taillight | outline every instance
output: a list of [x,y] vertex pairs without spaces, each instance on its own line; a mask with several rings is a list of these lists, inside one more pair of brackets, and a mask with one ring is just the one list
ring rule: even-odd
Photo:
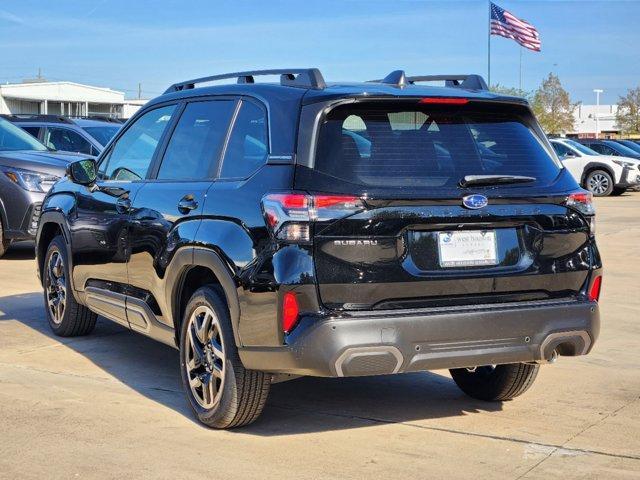
[[293,243],[306,242],[310,241],[310,221],[324,221],[342,218],[363,209],[364,205],[361,199],[354,196],[332,195],[309,195],[298,193],[267,194],[262,200],[263,209],[266,222],[274,236],[280,240]]
[[576,209],[585,215],[595,215],[595,210],[591,192],[577,192],[569,195],[565,201],[565,205],[572,207]]
[[565,201],[565,205],[573,208],[577,210],[587,217],[590,227],[590,231],[592,235],[595,235],[596,228],[595,213],[595,208],[593,204],[593,198],[591,192],[578,192],[568,195]]
[[602,278],[602,276],[597,276],[593,281],[589,290],[589,300],[592,301],[598,302],[599,300],[601,288]]
[[285,333],[289,333],[294,327],[297,322],[299,314],[299,309],[296,294],[293,292],[286,292],[283,297],[282,308],[282,328]]

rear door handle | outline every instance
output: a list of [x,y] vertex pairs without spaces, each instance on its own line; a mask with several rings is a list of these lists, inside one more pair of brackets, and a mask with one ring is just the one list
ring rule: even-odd
[[179,212],[186,215],[191,211],[198,208],[198,202],[195,200],[193,195],[185,195],[178,203],[177,207]]
[[116,201],[116,208],[119,213],[126,213],[130,211],[131,206],[131,202],[128,196],[121,196],[123,197],[119,197]]

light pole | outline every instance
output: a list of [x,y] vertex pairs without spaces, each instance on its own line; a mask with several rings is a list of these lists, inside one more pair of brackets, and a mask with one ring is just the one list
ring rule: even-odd
[[602,89],[594,89],[593,92],[596,93],[596,110],[595,115],[596,129],[595,138],[598,139],[599,137],[599,104],[600,94],[604,92],[603,91]]

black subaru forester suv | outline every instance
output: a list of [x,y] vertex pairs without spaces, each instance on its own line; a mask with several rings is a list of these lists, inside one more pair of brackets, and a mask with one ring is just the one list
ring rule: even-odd
[[[561,165],[524,100],[490,93],[483,79],[476,75],[407,77],[401,70],[372,82],[327,84],[317,68],[233,73],[178,83],[140,110],[113,139],[96,162],[88,159],[73,163],[45,199],[38,231],[37,256],[48,320],[55,334],[66,336],[89,334],[99,315],[179,349],[183,383],[191,407],[202,422],[217,429],[245,425],[256,419],[265,405],[270,384],[303,375],[335,377],[388,374],[448,368],[456,384],[471,397],[493,401],[508,400],[524,392],[535,379],[540,363],[588,353],[598,335],[601,262],[595,242],[592,199]],[[280,75],[279,83],[255,83],[259,75]],[[227,79],[237,83],[207,86],[201,84]]]

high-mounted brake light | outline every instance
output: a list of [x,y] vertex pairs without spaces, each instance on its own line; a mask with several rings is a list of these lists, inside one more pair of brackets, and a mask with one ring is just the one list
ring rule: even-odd
[[461,98],[439,97],[428,97],[420,99],[419,104],[428,104],[461,105],[465,105],[470,101],[466,98]]
[[267,224],[276,238],[283,241],[295,243],[301,243],[310,241],[310,221],[327,221],[342,218],[363,209],[364,205],[361,199],[353,196],[339,195],[310,195],[295,193],[280,193],[266,195],[262,201],[264,214]]
[[601,289],[602,280],[602,276],[597,276],[593,281],[590,288],[588,296],[589,296],[589,300],[592,301],[598,302],[599,300]]
[[282,308],[282,328],[285,333],[289,333],[294,327],[297,322],[299,314],[299,308],[297,298],[295,292],[286,292],[283,297]]

